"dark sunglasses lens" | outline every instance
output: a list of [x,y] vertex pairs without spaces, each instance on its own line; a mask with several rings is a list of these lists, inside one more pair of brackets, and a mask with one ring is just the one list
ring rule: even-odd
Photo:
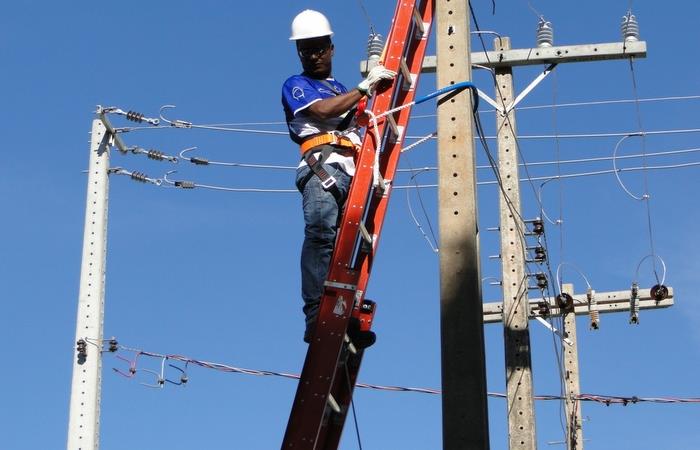
[[325,46],[327,47],[314,48],[310,48],[300,49],[299,51],[299,55],[305,58],[309,58],[313,56],[322,56],[326,53],[329,48],[329,47]]

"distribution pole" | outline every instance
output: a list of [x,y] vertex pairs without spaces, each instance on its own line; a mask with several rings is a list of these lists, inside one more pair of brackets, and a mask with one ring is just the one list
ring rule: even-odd
[[[475,158],[473,134],[472,103],[469,91],[465,90],[460,94],[441,100],[437,109],[439,185],[440,276],[442,375],[443,449],[448,450],[485,450],[489,449],[487,399],[478,239]],[[436,0],[437,29],[437,86],[440,88],[471,79],[470,40],[468,13],[468,0]]]
[[574,292],[573,284],[563,284],[561,292],[562,296],[566,295],[573,300],[566,302],[562,305],[563,329],[564,334],[569,341],[568,345],[562,345],[562,349],[564,357],[565,395],[566,409],[567,431],[566,439],[567,443],[567,450],[583,450],[583,441],[581,403],[577,398],[580,393],[578,353],[577,340],[576,317],[573,298]]
[[[525,272],[525,227],[520,214],[520,195],[517,140],[514,109],[506,108],[515,100],[511,66],[503,66],[495,69],[495,97],[502,105],[502,109],[496,111],[496,118],[498,142],[498,161],[501,184],[500,201],[500,220],[504,331],[507,397],[507,408],[509,432],[509,449],[514,450],[536,450],[533,392],[528,312],[528,281]],[[497,52],[510,50],[510,38],[505,37],[494,40]]]
[[110,134],[101,119],[95,119],[92,123],[85,222],[75,341],[76,345],[73,354],[73,368],[67,446],[67,450],[97,450],[99,446],[99,431],[101,372],[101,355],[103,331],[108,195],[109,151]]

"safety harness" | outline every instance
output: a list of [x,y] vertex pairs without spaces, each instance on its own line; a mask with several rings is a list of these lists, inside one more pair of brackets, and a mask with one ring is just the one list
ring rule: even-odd
[[327,160],[331,153],[350,154],[354,154],[355,148],[355,144],[348,138],[331,132],[315,136],[304,141],[300,146],[301,153],[304,160],[311,170],[308,177],[304,182],[305,184],[314,173],[320,179],[323,189],[329,192],[340,202],[341,196],[336,184],[336,178],[329,174],[323,166],[323,162]]
[[[336,179],[332,176],[324,169],[323,164],[333,152],[344,154],[353,154],[356,149],[355,145],[350,139],[345,136],[339,135],[338,131],[345,130],[355,116],[356,107],[347,112],[345,117],[338,125],[334,131],[314,136],[303,141],[300,145],[300,149],[302,157],[310,168],[312,173],[319,177],[323,189],[329,192],[335,197],[337,201],[341,201],[341,195],[336,185]],[[339,89],[325,80],[318,80],[332,91],[336,96],[341,93]],[[321,147],[320,152],[312,150],[318,147]],[[304,185],[312,175],[310,174],[308,178],[304,180]]]

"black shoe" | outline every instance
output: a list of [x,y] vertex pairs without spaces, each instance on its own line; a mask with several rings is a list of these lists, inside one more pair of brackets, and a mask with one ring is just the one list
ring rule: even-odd
[[347,330],[347,334],[354,346],[358,349],[364,349],[369,347],[373,345],[376,341],[376,334],[371,331],[362,331],[360,328],[360,320],[351,316],[348,326]]

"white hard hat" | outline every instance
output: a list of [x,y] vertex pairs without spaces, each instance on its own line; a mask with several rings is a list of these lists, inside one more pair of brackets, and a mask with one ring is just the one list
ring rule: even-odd
[[326,36],[331,36],[333,33],[328,20],[322,13],[313,10],[307,9],[297,15],[294,19],[291,25],[291,30],[292,34],[289,40],[298,40]]

